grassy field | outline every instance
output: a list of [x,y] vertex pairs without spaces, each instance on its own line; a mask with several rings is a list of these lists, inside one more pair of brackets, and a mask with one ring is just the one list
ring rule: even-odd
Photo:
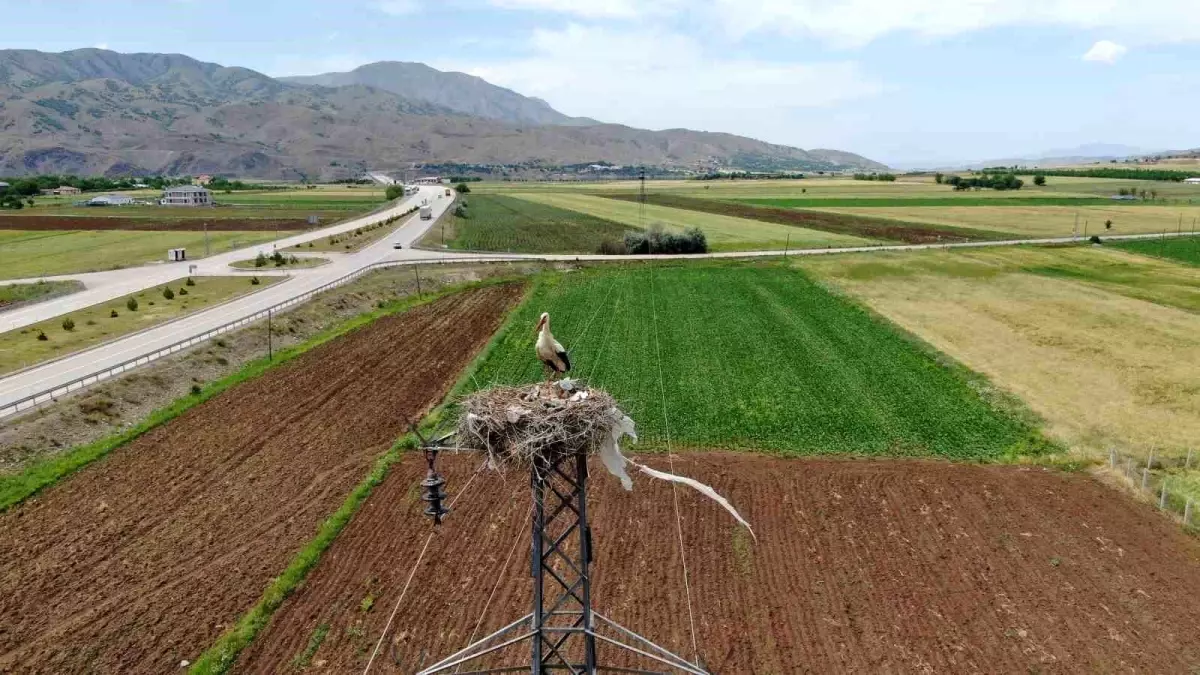
[[241,260],[230,264],[231,268],[248,270],[259,269],[266,271],[274,270],[303,269],[321,266],[330,262],[329,258],[284,256],[284,264],[278,264],[274,261],[269,259],[265,265],[258,267],[256,259]]
[[537,381],[542,365],[533,358],[533,327],[539,312],[550,311],[554,333],[570,350],[576,376],[613,393],[636,423],[644,444],[661,449],[669,439],[673,447],[757,448],[791,454],[933,455],[962,458],[991,458],[1038,448],[1027,425],[1000,409],[1006,402],[986,398],[987,384],[960,368],[945,364],[857,306],[829,293],[797,270],[772,264],[744,265],[698,264],[595,269],[566,276],[544,276],[471,379],[477,385]]
[[[205,234],[201,232],[68,231],[0,231],[0,278],[22,278],[115,269],[166,260],[166,251],[171,248],[186,248],[190,258],[202,258],[205,248]],[[275,232],[209,232],[208,237],[213,254],[276,239]],[[287,236],[295,232],[282,232],[277,236]]]
[[349,253],[357,251],[380,240],[400,226],[393,222],[380,221],[376,223],[350,231],[328,236],[303,244],[286,248],[282,252],[289,253],[304,253],[337,252]]
[[[662,225],[666,230],[681,231],[688,227],[699,227],[706,234],[710,250],[719,251],[769,249],[782,249],[787,245],[793,248],[814,248],[872,245],[876,240],[844,234],[827,232],[775,223],[646,204],[644,226]],[[636,228],[643,222],[639,214],[640,205],[636,203],[583,194],[545,193],[519,193],[521,199],[582,213]]]
[[71,281],[39,281],[34,283],[0,285],[0,310],[10,309],[14,306],[41,302],[51,298],[74,292],[83,288],[82,283]]
[[[0,333],[0,375],[43,361],[72,353],[123,335],[145,329],[265,287],[283,278],[263,276],[257,286],[245,277],[195,277],[195,286],[186,286],[184,277],[167,284],[93,306],[16,330]],[[126,303],[134,297],[138,304],[137,311],[130,311]],[[63,322],[68,318],[75,323],[71,330],[66,329]],[[168,287],[175,295],[168,300],[162,291]],[[48,339],[38,339],[43,333]],[[115,310],[117,317],[110,316]]]
[[428,248],[441,248],[444,242],[447,249],[552,253],[596,252],[604,241],[622,241],[625,232],[638,228],[579,212],[508,196],[471,194],[466,197],[468,217],[463,219],[447,213],[423,238],[419,245]]
[[1055,205],[1059,206],[1112,205],[1112,200],[1105,198],[1055,197],[1039,196],[1017,197],[984,197],[971,194],[971,196],[917,197],[906,198],[902,197],[885,198],[869,197],[797,197],[749,198],[733,200],[742,203],[782,208],[803,208],[872,207],[876,208],[893,207],[938,207],[945,206],[960,207],[983,206],[1036,206]]
[[1195,237],[1155,239],[1119,242],[1113,245],[1123,250],[1150,256],[1165,258],[1192,265],[1200,265],[1200,236]]
[[[1166,231],[1174,232],[1179,228],[1182,216],[1183,230],[1187,232],[1200,217],[1200,207],[1132,205],[1128,206],[1085,206],[1077,207],[1055,206],[1000,206],[875,208],[853,208],[819,209],[826,212],[857,216],[887,218],[910,222],[923,222],[937,225],[995,231],[1030,237],[1062,237],[1071,235],[1078,214],[1078,233],[1083,236],[1086,224],[1087,234],[1105,235],[1154,233]],[[1109,219],[1114,223],[1112,229],[1106,231],[1104,223]]]
[[1155,447],[1160,454],[1182,455],[1200,436],[1200,298],[1200,270],[1096,246],[1045,250],[1025,247],[987,250],[873,254],[797,263],[846,292],[1019,397],[1047,421],[1049,435],[1087,457],[1106,458],[1108,447],[1143,456]]

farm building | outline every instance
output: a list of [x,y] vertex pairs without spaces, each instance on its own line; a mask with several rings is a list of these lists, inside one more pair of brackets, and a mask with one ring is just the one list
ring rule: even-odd
[[1183,180],[1187,184],[1200,185],[1200,177],[1194,177]]
[[0,181],[0,193],[1,193],[7,190],[10,186],[10,184],[6,182]]
[[114,194],[107,194],[94,197],[86,202],[87,206],[122,206],[131,204],[135,201],[130,197],[126,195]]
[[71,186],[59,186],[61,187],[42,191],[42,194],[59,196],[64,195],[79,195],[82,191],[78,188]]
[[207,174],[196,177],[195,182],[196,185],[205,186],[212,182],[213,177]]
[[206,188],[195,186],[176,186],[165,189],[160,204],[174,206],[209,206],[213,204],[210,191]]

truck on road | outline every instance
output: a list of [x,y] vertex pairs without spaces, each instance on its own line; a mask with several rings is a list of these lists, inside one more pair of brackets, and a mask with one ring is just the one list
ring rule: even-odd
[[432,206],[422,206],[420,209],[420,220],[432,220]]

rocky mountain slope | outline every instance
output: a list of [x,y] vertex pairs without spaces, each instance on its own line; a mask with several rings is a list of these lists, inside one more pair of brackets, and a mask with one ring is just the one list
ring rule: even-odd
[[698,169],[731,168],[826,170],[841,168],[877,169],[883,166],[847,152],[802,150],[732,135],[681,130],[649,131],[614,125],[516,124],[464,114],[443,103],[465,104],[450,95],[434,100],[403,96],[370,85],[320,86],[281,81],[247,69],[201,62],[182,55],[117,53],[95,48],[54,54],[25,50],[0,50],[0,176],[50,172],[111,175],[153,173],[182,174],[216,173],[248,177],[331,179],[348,177],[363,169],[394,170],[420,163],[562,165],[606,161],[618,164]]

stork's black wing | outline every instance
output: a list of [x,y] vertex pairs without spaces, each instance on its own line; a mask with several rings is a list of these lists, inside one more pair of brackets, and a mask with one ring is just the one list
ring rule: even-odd
[[571,370],[571,365],[568,354],[565,350],[557,352],[557,356],[565,367],[561,372],[567,372]]

